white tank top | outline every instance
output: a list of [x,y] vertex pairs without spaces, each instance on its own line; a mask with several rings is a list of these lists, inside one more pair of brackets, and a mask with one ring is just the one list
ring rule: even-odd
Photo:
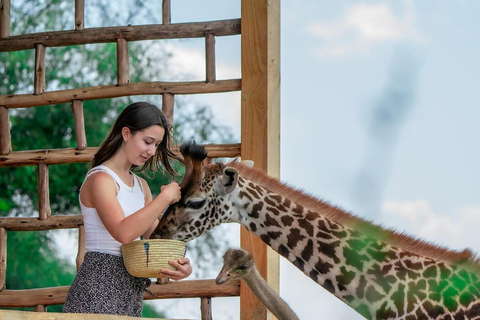
[[[79,199],[85,230],[86,248],[86,252],[93,251],[110,254],[118,256],[122,256],[120,248],[122,244],[114,239],[107,230],[100,219],[95,208],[87,207],[83,205],[79,195]],[[92,168],[87,174],[84,181],[91,175],[97,172],[104,172],[108,174],[115,180],[117,187],[117,198],[123,210],[125,217],[127,217],[145,206],[145,198],[142,184],[139,178],[134,174],[134,186],[130,187],[123,182],[114,171],[103,165]]]

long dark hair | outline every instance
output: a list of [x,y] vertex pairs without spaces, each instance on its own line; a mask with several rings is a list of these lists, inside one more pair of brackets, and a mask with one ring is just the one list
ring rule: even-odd
[[108,136],[103,142],[94,156],[91,162],[91,168],[99,165],[111,158],[123,143],[122,128],[127,126],[134,135],[137,132],[153,125],[159,125],[165,129],[165,133],[163,138],[156,150],[156,154],[144,163],[143,167],[132,166],[132,171],[142,171],[148,168],[153,172],[160,169],[160,162],[162,163],[167,172],[173,176],[178,175],[171,165],[170,160],[174,159],[183,163],[182,159],[171,151],[172,136],[172,125],[170,125],[161,110],[156,106],[147,102],[137,102],[131,104],[124,109],[117,118]]

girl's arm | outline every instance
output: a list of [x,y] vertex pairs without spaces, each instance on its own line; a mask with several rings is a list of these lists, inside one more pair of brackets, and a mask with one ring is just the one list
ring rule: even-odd
[[99,172],[90,176],[85,182],[80,195],[82,202],[89,207],[95,207],[102,222],[113,238],[123,244],[129,243],[144,234],[150,229],[152,225],[161,215],[168,205],[177,201],[180,199],[180,188],[176,182],[162,187],[162,193],[152,200],[141,209],[126,218],[117,198],[117,192],[116,183],[111,176],[103,172]]
[[[147,182],[142,178],[139,177],[141,182],[142,183],[145,197],[145,205],[148,205],[152,200],[152,196],[151,191],[149,187]],[[151,234],[155,229],[159,222],[159,220],[161,216],[159,216],[159,218],[155,220],[148,230],[143,234],[144,239],[149,239],[149,238]]]

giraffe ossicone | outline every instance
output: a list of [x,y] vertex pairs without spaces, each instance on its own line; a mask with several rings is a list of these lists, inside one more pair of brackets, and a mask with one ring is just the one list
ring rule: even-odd
[[480,319],[480,262],[469,250],[453,251],[375,225],[343,210],[288,186],[256,169],[250,168],[237,161],[202,165],[207,153],[203,147],[191,142],[180,147],[186,166],[182,187],[182,197],[178,202],[168,208],[151,237],[177,239],[187,241],[192,240],[222,223],[236,222],[241,224],[312,279],[367,319]]

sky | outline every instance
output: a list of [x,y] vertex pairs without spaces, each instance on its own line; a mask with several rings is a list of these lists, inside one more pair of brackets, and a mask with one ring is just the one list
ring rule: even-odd
[[[457,250],[468,248],[480,255],[480,234],[477,230],[480,223],[480,149],[478,145],[480,134],[480,51],[479,22],[480,2],[475,0],[371,1],[290,0],[281,2],[281,123],[280,180],[380,225]],[[327,319],[361,319],[358,314],[301,273],[285,259],[280,259],[280,293],[302,320]],[[180,0],[172,2],[172,23],[240,18],[240,0]],[[204,40],[169,42],[173,53],[172,72],[181,74],[190,80],[204,79]],[[219,122],[230,127],[236,136],[240,137],[240,93],[187,97],[193,101],[209,104]],[[240,78],[240,38],[236,36],[216,39],[217,79]],[[214,319],[239,319],[238,298],[220,298],[212,301]],[[172,302],[172,317],[199,318],[199,306],[180,309]],[[155,2],[145,0],[144,4],[156,11]]]

